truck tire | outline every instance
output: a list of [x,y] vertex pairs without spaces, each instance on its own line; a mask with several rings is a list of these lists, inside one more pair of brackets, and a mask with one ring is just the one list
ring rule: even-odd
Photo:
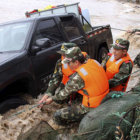
[[101,63],[107,55],[108,53],[108,52],[107,48],[103,47],[102,47],[99,49],[98,58],[99,63]]
[[0,104],[0,114],[2,114],[11,109],[14,109],[21,105],[29,104],[28,103],[28,102],[21,98],[17,97],[13,97],[11,98],[10,98],[6,100],[1,103]]

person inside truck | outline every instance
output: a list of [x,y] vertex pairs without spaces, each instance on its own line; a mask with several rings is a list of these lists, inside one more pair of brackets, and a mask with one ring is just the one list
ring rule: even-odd
[[[53,75],[50,81],[49,80],[48,88],[45,95],[42,99],[43,100],[47,99],[50,96],[52,96],[56,94],[62,89],[63,89],[69,79],[70,75],[71,75],[76,71],[71,70],[67,64],[62,64],[61,62],[65,57],[65,51],[70,48],[77,46],[75,43],[63,43],[61,47],[61,50],[56,52],[60,54],[61,54],[61,59],[60,59],[57,61]],[[73,93],[73,94],[68,101],[70,103],[76,98],[75,93]],[[86,52],[82,52],[86,60],[90,58],[89,57],[87,53]],[[80,98],[80,96],[76,97],[79,98]]]
[[120,38],[115,41],[115,44],[112,44],[113,49],[113,53],[108,53],[108,56],[103,60],[102,65],[104,68],[109,81],[109,86],[111,91],[126,91],[128,80],[129,82],[129,78],[132,71],[133,65],[133,63],[128,53],[127,52],[129,48],[129,41],[121,38]]
[[49,97],[46,99],[41,100],[41,102],[46,102],[46,104],[49,104],[53,102],[62,101],[68,98],[73,92],[77,92],[75,93],[78,94],[82,95],[82,101],[62,109],[56,111],[54,115],[54,119],[58,124],[63,125],[67,124],[71,122],[77,122],[81,120],[86,113],[95,108],[99,106],[103,98],[108,94],[109,90],[109,86],[107,77],[105,72],[101,65],[95,60],[91,59],[86,60],[79,47],[75,47],[68,49],[65,53],[65,59],[63,59],[62,63],[64,64],[68,64],[68,65],[72,71],[76,71],[69,78],[68,82],[67,83],[63,89],[59,91],[59,93]]

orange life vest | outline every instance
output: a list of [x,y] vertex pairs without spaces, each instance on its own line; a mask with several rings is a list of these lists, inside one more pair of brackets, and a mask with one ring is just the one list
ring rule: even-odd
[[[128,53],[126,53],[128,54],[124,57],[118,60],[115,60],[114,56],[112,53],[111,56],[107,62],[106,65],[106,72],[108,79],[109,80],[113,78],[115,74],[117,74],[119,71],[119,69],[121,65],[123,62],[127,62],[131,61],[132,65],[133,63]],[[112,91],[125,91],[126,90],[129,79],[130,76],[129,76],[127,81],[125,82],[127,83],[124,83],[115,87],[110,89]]]
[[[63,75],[62,82],[64,85],[68,82],[69,78],[69,76],[73,74],[75,71],[73,71],[69,68],[68,64],[62,64],[62,71]],[[85,57],[87,54],[86,52],[82,52],[82,53]],[[61,60],[63,60],[64,59],[62,55]]]
[[84,96],[83,97],[82,104],[87,107],[95,108],[99,106],[102,100],[106,95],[109,91],[109,87],[108,80],[106,74],[104,70],[101,66],[97,61],[92,59],[88,59],[87,63],[85,64],[83,64],[77,69],[76,70],[81,77],[84,81],[85,83],[85,87],[77,92]]

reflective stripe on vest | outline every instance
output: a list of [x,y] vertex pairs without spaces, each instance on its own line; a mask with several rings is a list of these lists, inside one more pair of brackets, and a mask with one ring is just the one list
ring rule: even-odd
[[[85,64],[83,64],[77,69],[76,70],[83,80],[84,80],[85,86],[83,89],[77,92],[84,96],[83,97],[82,104],[87,107],[95,108],[99,106],[102,100],[109,91],[109,86],[107,77],[105,72],[103,68],[97,62],[92,59],[88,59],[87,63]],[[86,93],[84,92],[85,90],[86,92]],[[88,95],[86,94],[87,92],[88,94]]]
[[[109,59],[106,64],[106,74],[108,78],[108,80],[112,79],[116,73],[117,74],[119,71],[119,69],[122,63],[126,61],[131,61],[132,65],[133,63],[128,53],[126,54],[128,55],[118,60],[115,60],[114,57],[113,53],[112,55]],[[129,82],[129,76],[127,82],[122,85],[122,84],[115,87],[109,90],[118,91],[125,91],[127,86],[128,80]]]
[[[69,76],[73,74],[75,71],[73,71],[69,68],[68,64],[62,64],[62,71],[63,75],[62,82],[64,85],[68,82],[69,78]],[[86,52],[82,52],[82,53],[85,57],[87,54]],[[62,60],[65,58],[61,57],[61,61]]]

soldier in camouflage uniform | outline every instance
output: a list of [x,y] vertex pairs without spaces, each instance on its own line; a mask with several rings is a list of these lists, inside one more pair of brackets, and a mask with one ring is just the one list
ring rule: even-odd
[[[66,124],[70,122],[80,121],[84,115],[88,112],[94,108],[87,107],[82,104],[78,102],[78,103],[72,105],[65,108],[63,108],[59,110],[58,109],[54,115],[54,120],[59,124]],[[46,102],[46,104],[49,104],[53,102],[54,101],[56,102],[65,100],[70,97],[71,94],[75,92],[77,92],[85,87],[85,83],[81,76],[77,73],[79,72],[75,72],[75,73],[71,75],[69,81],[68,81],[63,89],[59,91],[59,93],[46,99],[41,100],[41,102]],[[63,60],[63,63],[68,63],[68,64],[72,70],[76,69],[82,65],[82,64],[86,64],[88,60],[87,61],[83,55],[82,55],[81,51],[78,47],[74,47],[70,49],[68,49],[65,53],[66,57],[69,57]],[[105,79],[106,77],[106,82],[108,82],[104,84],[108,87],[107,88],[106,92],[108,93],[109,90],[108,81],[105,74],[104,70],[103,69],[104,75]],[[98,64],[96,62],[96,65],[100,65]],[[100,68],[102,68],[101,65]],[[100,72],[102,75],[101,71]],[[78,92],[77,94],[79,94]],[[88,93],[87,94],[88,96]]]
[[[119,72],[115,74],[113,78],[111,79],[109,79],[109,85],[110,89],[122,84],[123,84],[128,80],[129,76],[131,73],[133,66],[132,62],[130,61],[126,61],[122,63],[119,68]],[[122,57],[123,59],[124,55],[125,57],[129,48],[129,42],[130,41],[126,40],[120,38],[116,40],[115,44],[112,44],[114,57],[116,61],[120,61]],[[103,60],[101,65],[103,66],[105,70],[107,69],[106,65],[109,59],[111,58],[112,54],[110,53],[108,53],[107,57]]]
[[[52,96],[56,94],[62,89],[64,88],[64,84],[62,82],[63,75],[62,70],[62,66],[61,59],[59,59],[56,64],[54,72],[52,77],[50,81],[49,80],[48,88],[45,95],[39,103],[43,100],[47,99],[49,96]],[[61,50],[57,52],[60,53],[65,59],[65,51],[70,48],[77,46],[75,43],[63,43],[61,47]],[[86,53],[85,58],[87,61],[89,58],[89,57]],[[58,103],[62,103],[64,102],[58,101]],[[81,98],[79,97],[80,96],[74,98]],[[69,100],[68,98],[67,102]],[[75,100],[77,101],[79,99]]]
[[137,64],[140,68],[140,53],[139,53],[134,60],[134,64]]
[[[56,63],[55,69],[52,77],[50,81],[49,80],[48,88],[46,92],[46,93],[48,96],[52,96],[54,95],[57,88],[59,87],[59,89],[61,89],[65,86],[61,83],[63,75],[62,70],[62,66],[61,59],[59,59]],[[63,43],[61,47],[61,50],[57,52],[60,53],[64,58],[65,54],[65,51],[70,48],[76,46],[76,44],[74,43]]]

